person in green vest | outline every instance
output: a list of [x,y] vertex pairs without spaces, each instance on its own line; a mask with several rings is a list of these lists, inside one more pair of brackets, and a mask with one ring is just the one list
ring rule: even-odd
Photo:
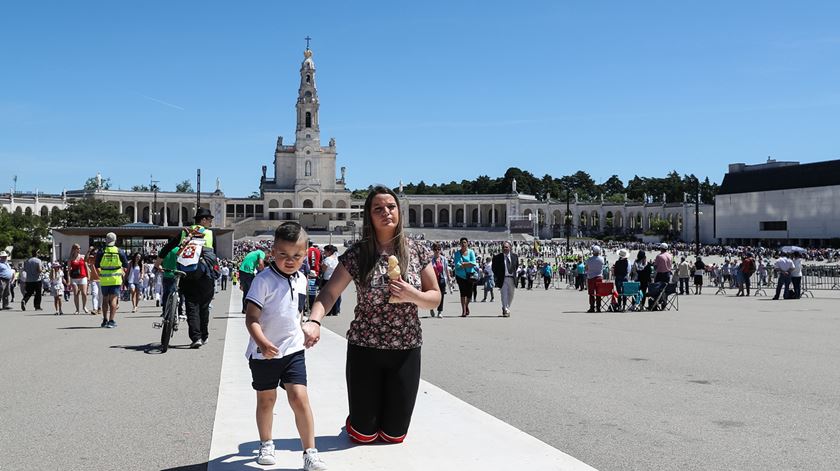
[[103,319],[100,327],[107,328],[116,328],[115,316],[118,308],[120,291],[128,265],[128,259],[124,251],[116,247],[117,235],[110,231],[106,236],[106,246],[98,254],[95,261],[95,265],[99,271],[102,297],[102,309]]
[[240,288],[243,292],[242,297],[242,312],[244,315],[246,308],[246,298],[252,282],[256,274],[265,268],[265,260],[268,250],[264,248],[251,251],[245,256],[239,267],[239,274]]

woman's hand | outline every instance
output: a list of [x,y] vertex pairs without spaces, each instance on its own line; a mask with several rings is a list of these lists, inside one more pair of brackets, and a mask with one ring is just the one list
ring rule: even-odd
[[418,300],[418,296],[421,292],[412,285],[406,282],[401,278],[397,278],[396,280],[392,280],[389,285],[389,290],[391,298],[391,302],[401,302],[399,303],[407,302],[416,303]]

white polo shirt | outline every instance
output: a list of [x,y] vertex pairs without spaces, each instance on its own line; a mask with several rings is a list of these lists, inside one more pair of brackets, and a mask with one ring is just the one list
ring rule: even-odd
[[[298,295],[306,294],[307,286],[306,279],[298,272],[291,275],[287,275],[278,270],[274,263],[269,263],[267,268],[255,276],[247,295],[246,299],[262,309],[259,322],[265,335],[279,349],[277,359],[299,351],[304,350],[304,336],[301,326],[301,320],[298,311]],[[259,351],[254,339],[250,337],[246,353],[246,358],[265,359]]]

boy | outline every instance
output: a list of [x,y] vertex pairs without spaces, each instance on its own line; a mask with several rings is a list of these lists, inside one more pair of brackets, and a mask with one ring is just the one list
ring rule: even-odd
[[257,398],[256,420],[261,443],[257,463],[264,465],[276,465],[272,437],[273,411],[277,396],[277,384],[286,391],[293,412],[304,451],[303,456],[305,471],[326,470],[326,466],[318,455],[314,438],[314,422],[308,398],[304,350],[304,336],[300,323],[301,319],[297,308],[300,296],[305,296],[307,287],[306,279],[298,272],[307,255],[307,234],[298,223],[286,222],[276,229],[272,253],[274,260],[254,278],[246,298],[246,326],[251,337],[246,352],[252,374],[252,387],[256,390]]

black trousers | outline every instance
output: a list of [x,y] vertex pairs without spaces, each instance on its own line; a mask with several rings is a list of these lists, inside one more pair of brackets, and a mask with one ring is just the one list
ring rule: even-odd
[[199,279],[187,282],[182,280],[180,287],[180,292],[184,294],[185,300],[189,336],[191,341],[206,340],[209,335],[209,323],[210,311],[209,307],[214,295],[214,282],[210,277]]
[[669,272],[665,272],[661,273],[656,273],[654,281],[659,282],[670,283],[671,277],[671,273]]
[[227,276],[223,276],[220,278],[221,290],[226,290],[227,288],[228,277]]
[[250,286],[255,276],[254,274],[241,271],[239,271],[239,280],[241,285],[242,293],[242,313],[245,313],[246,309],[246,297],[250,288]]
[[391,350],[370,348],[348,344],[346,367],[346,382],[348,390],[349,422],[353,429],[362,435],[369,436],[382,433],[401,441],[407,433],[414,407],[419,386],[421,363],[421,347],[407,350]]
[[29,298],[34,295],[34,309],[41,309],[42,289],[42,281],[36,281],[34,282],[25,282],[25,294],[22,301],[24,305],[28,302]]

